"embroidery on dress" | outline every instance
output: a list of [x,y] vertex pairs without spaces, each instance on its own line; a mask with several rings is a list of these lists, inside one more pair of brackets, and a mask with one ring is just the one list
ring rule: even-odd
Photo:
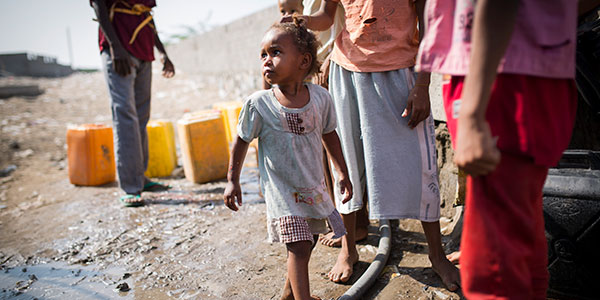
[[292,194],[294,198],[296,203],[302,203],[306,204],[311,205],[319,204],[323,202],[323,196],[319,191],[317,188],[295,188],[298,190]]
[[288,127],[291,132],[299,135],[304,134],[306,128],[302,126],[303,120],[300,118],[298,113],[291,113],[285,112],[285,118],[287,122]]

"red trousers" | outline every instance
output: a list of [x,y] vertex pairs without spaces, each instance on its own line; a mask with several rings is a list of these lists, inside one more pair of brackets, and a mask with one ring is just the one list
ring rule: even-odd
[[[547,243],[545,238],[542,201],[542,190],[549,167],[557,163],[570,138],[576,110],[576,93],[573,80],[551,79],[511,74],[500,74],[495,81],[486,115],[493,136],[498,136],[498,147],[501,152],[501,161],[493,172],[485,176],[467,177],[467,191],[461,247],[460,270],[463,293],[469,299],[545,299],[548,279],[547,264]],[[452,77],[451,81],[444,85],[443,92],[449,130],[454,141],[464,77]]]
[[467,191],[461,247],[461,280],[465,296],[469,299],[545,299],[548,279],[547,264],[547,243],[545,238],[542,205],[542,189],[549,168],[534,164],[531,158],[502,153],[501,161],[495,171],[486,176],[467,177]]

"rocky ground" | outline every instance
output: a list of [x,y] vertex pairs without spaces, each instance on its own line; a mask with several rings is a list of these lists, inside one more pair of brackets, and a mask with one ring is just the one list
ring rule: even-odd
[[[146,194],[148,205],[138,208],[123,208],[118,201],[121,192],[115,183],[97,187],[80,187],[70,184],[68,179],[65,137],[68,124],[97,123],[110,124],[110,108],[104,79],[101,73],[87,73],[56,79],[0,78],[0,85],[37,84],[45,91],[41,96],[0,99],[0,192],[0,298],[5,299],[113,299],[278,299],[284,280],[286,255],[283,245],[266,243],[265,204],[258,194],[257,170],[254,158],[248,157],[243,176],[246,203],[239,212],[233,212],[222,205],[223,180],[200,185],[186,180],[180,167],[170,177],[161,179],[175,187],[166,194]],[[462,294],[448,292],[431,269],[427,256],[425,238],[417,221],[393,221],[392,254],[386,268],[364,299],[460,299]],[[174,79],[167,80],[154,73],[152,118],[176,120],[186,112],[209,107],[215,102],[236,100],[251,90],[230,89],[225,83],[227,79],[197,77],[179,72]],[[326,299],[336,299],[351,286],[331,283],[324,277],[335,261],[338,249],[318,245],[313,254],[310,266],[311,287],[314,294]],[[354,282],[376,255],[378,241],[377,222],[372,222],[368,239],[359,245],[361,258],[355,269]],[[444,200],[442,225],[446,247],[451,251],[457,247],[456,238],[451,234],[460,212]],[[447,141],[440,130],[440,162],[450,161],[448,154],[442,149]],[[453,189],[453,182],[442,182],[442,189]],[[444,167],[442,173],[452,177],[451,167]]]

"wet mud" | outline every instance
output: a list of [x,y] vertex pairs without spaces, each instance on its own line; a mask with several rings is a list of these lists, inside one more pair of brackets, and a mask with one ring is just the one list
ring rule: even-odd
[[[12,165],[10,172],[0,178],[0,299],[279,299],[285,276],[286,251],[284,245],[267,243],[265,204],[258,192],[258,172],[253,150],[249,152],[242,175],[244,204],[238,213],[230,211],[221,203],[225,180],[202,184],[195,184],[186,180],[180,166],[171,177],[159,179],[174,187],[166,193],[144,193],[145,207],[125,208],[117,201],[121,193],[116,183],[95,187],[81,187],[70,184],[68,179],[65,141],[66,125],[96,122],[110,124],[110,108],[104,80],[100,72],[53,79],[0,78],[0,84],[38,84],[46,92],[40,96],[27,98],[15,97],[0,100],[0,170]],[[460,294],[448,292],[430,267],[424,235],[418,222],[410,220],[393,221],[392,253],[388,265],[375,284],[365,295],[364,299],[396,299],[400,296],[415,299],[460,299]],[[215,85],[198,84],[207,80],[184,74],[179,74],[170,81],[154,76],[152,118],[166,118],[175,121],[187,112],[210,107],[214,102],[235,100],[238,94],[248,94],[252,91],[226,91]],[[317,245],[311,258],[310,271],[312,293],[326,299],[334,299],[342,295],[366,268],[375,255],[378,243],[377,222],[373,221],[369,229],[369,237],[359,244],[360,260],[349,284],[336,284],[328,281],[325,276],[334,263],[339,249]],[[448,204],[443,210],[444,243],[453,248],[450,234],[458,212]]]

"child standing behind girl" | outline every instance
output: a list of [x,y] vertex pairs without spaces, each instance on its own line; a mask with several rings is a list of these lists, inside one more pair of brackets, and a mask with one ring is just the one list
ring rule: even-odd
[[228,182],[224,195],[225,205],[236,212],[242,204],[242,195],[239,178],[249,142],[258,137],[260,181],[262,191],[266,201],[269,238],[273,242],[286,243],[288,257],[287,262],[288,271],[282,299],[311,299],[309,286],[308,265],[311,252],[318,234],[327,232],[326,219],[330,222],[337,236],[344,236],[345,230],[340,216],[334,207],[324,184],[322,157],[322,143],[326,147],[338,172],[338,184],[346,202],[352,197],[352,186],[349,179],[338,136],[335,131],[336,125],[335,111],[328,92],[320,86],[303,82],[306,77],[316,72],[320,68],[316,58],[318,43],[314,35],[307,30],[305,26],[297,22],[273,25],[264,36],[261,46],[262,74],[264,78],[273,88],[256,92],[249,96],[240,113],[238,127],[238,137],[234,142],[228,174]]

